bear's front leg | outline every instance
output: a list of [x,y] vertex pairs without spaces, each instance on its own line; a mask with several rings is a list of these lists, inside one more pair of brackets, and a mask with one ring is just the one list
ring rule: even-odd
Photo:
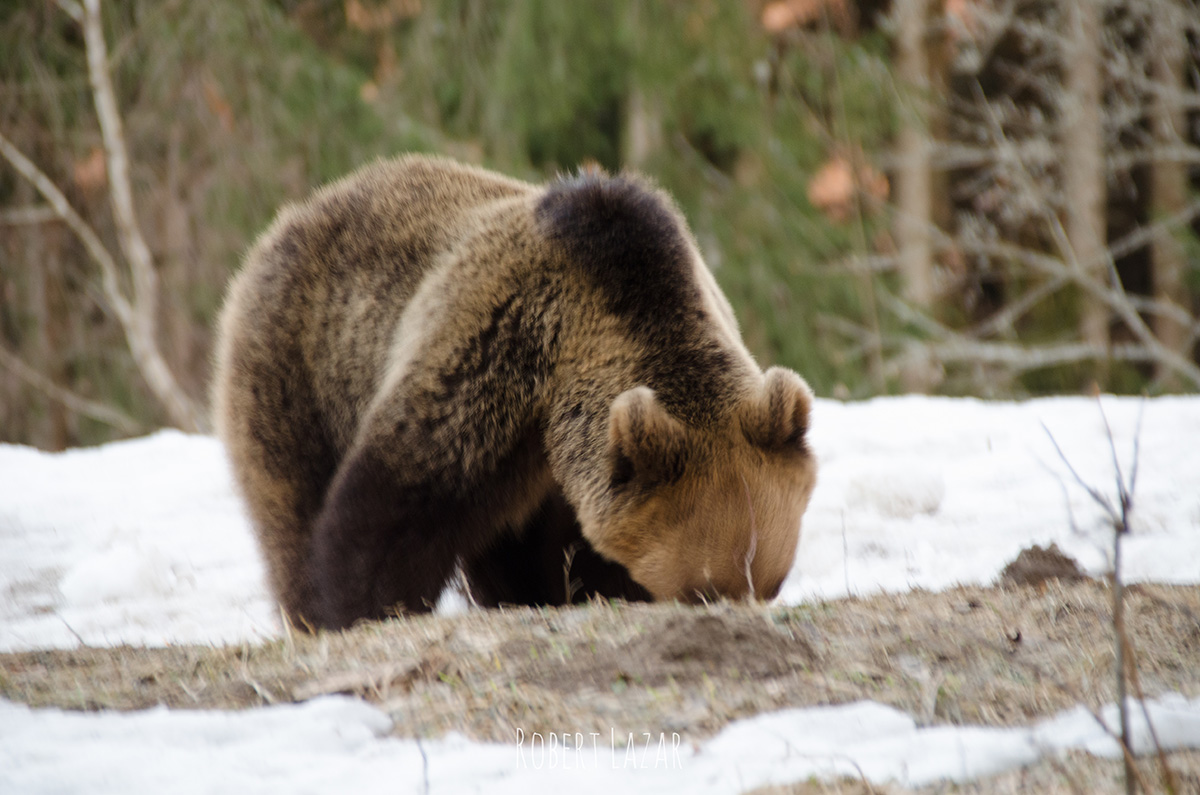
[[445,486],[401,471],[368,448],[354,453],[342,463],[327,495],[326,502],[314,526],[312,577],[317,589],[318,623],[327,628],[346,628],[360,618],[380,619],[399,611],[426,612],[433,608],[451,573],[464,537],[479,533],[477,510],[473,510],[465,498],[449,493]]
[[[410,405],[397,412],[381,412],[385,421],[369,425],[339,466],[314,526],[310,575],[317,593],[315,622],[327,628],[345,628],[362,618],[379,619],[399,612],[427,612],[434,607],[459,558],[470,559],[491,544],[502,530],[525,523],[546,497],[553,485],[536,423],[503,423],[503,414],[478,403],[451,420],[428,421]],[[463,445],[479,445],[473,454]]]

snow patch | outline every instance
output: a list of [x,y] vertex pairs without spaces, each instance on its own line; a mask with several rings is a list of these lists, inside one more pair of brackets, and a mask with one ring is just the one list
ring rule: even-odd
[[846,496],[846,506],[853,509],[870,508],[885,517],[899,519],[911,519],[919,514],[932,515],[938,511],[945,495],[945,483],[941,473],[916,461],[899,459],[886,469],[876,469],[857,473],[850,479]]
[[[540,754],[527,743],[476,743],[456,734],[420,742],[389,737],[392,721],[381,710],[349,697],[327,697],[304,703],[235,712],[154,709],[128,713],[83,713],[49,709],[37,710],[0,700],[0,791],[29,794],[83,791],[126,794],[231,792],[384,793],[424,791],[450,793],[489,792],[649,793],[670,790],[714,795],[812,779],[863,778],[875,785],[917,787],[944,781],[967,782],[1075,749],[1110,758],[1120,754],[1114,741],[1091,713],[1079,707],[1029,727],[917,726],[911,716],[874,702],[785,710],[736,721],[706,743],[667,745],[668,751],[625,746],[623,738],[602,734]],[[1164,749],[1200,748],[1200,701],[1170,695],[1146,704]],[[1144,721],[1134,720],[1135,746],[1141,754],[1150,750]],[[1105,722],[1115,721],[1115,704],[1104,709]]]
[[174,588],[177,579],[166,556],[160,550],[143,548],[133,543],[124,542],[84,559],[67,571],[60,580],[59,589],[68,605],[75,607],[98,602],[107,602],[149,594],[167,594]]

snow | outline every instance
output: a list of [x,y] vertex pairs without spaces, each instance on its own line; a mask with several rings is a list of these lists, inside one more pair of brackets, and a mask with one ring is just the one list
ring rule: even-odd
[[1144,399],[1104,397],[1102,412],[1094,398],[1049,398],[1019,403],[920,397],[889,398],[859,403],[817,402],[812,422],[812,444],[822,462],[818,486],[806,517],[796,567],[780,597],[786,602],[922,588],[938,591],[957,584],[987,584],[1026,546],[1054,542],[1092,575],[1110,570],[1111,527],[1102,511],[1075,480],[1055,449],[1055,442],[1082,480],[1117,502],[1116,474],[1105,424],[1107,418],[1125,482],[1131,477],[1135,437],[1138,441],[1133,530],[1123,544],[1123,574],[1127,580],[1193,584],[1200,579],[1200,405],[1196,397]]
[[[387,716],[358,700],[333,698],[237,713],[155,710],[132,713],[73,713],[0,702],[0,792],[340,791],[526,792],[532,791],[737,792],[758,785],[846,775],[913,785],[947,779],[962,782],[1072,749],[1113,757],[1119,749],[1089,711],[1078,708],[1032,726],[1008,729],[956,726],[918,727],[911,717],[873,702],[778,712],[736,722],[698,748],[668,735],[627,749],[624,737],[532,737],[506,744],[477,744],[455,735],[419,744],[387,737]],[[988,582],[1024,547],[1054,542],[1093,575],[1107,571],[1111,532],[1103,511],[1074,479],[1054,442],[1084,482],[1115,500],[1116,476],[1105,416],[1124,480],[1130,480],[1137,447],[1134,521],[1122,551],[1128,580],[1196,584],[1200,573],[1200,397],[1116,398],[1005,402],[913,397],[846,403],[818,400],[810,438],[822,466],[793,572],[780,595],[783,602]],[[277,637],[279,627],[249,526],[235,495],[219,442],[165,430],[144,438],[57,454],[0,444],[0,651],[94,645],[252,642]],[[1169,693],[1147,706],[1165,747],[1200,747],[1200,704]],[[1133,711],[1136,737],[1146,737],[1141,709]],[[452,595],[442,610],[466,609]],[[1115,725],[1111,706],[1101,717]]]
[[[946,780],[963,782],[1076,749],[1116,759],[1120,749],[1092,714],[1079,707],[1028,728],[1004,729],[963,726],[919,727],[903,712],[872,702],[781,711],[735,722],[706,743],[694,748],[671,734],[628,737],[569,735],[566,739],[526,738],[521,744],[475,743],[455,734],[421,743],[387,737],[392,721],[380,710],[349,697],[326,697],[303,703],[236,712],[151,710],[127,713],[80,713],[0,702],[0,793],[154,793],[265,792],[326,793],[478,792],[495,793],[565,792],[602,795],[626,793],[684,792],[713,795],[816,778],[860,777],[879,785],[919,786]],[[1200,746],[1200,701],[1169,695],[1146,704],[1164,750]],[[1134,746],[1142,752],[1151,748],[1140,709],[1134,709]],[[1114,706],[1103,717],[1113,726]]]
[[251,531],[237,500],[221,446],[215,439],[165,430],[149,437],[50,455],[26,447],[0,446],[0,650],[73,647],[83,638],[89,645],[196,643],[223,643],[269,638],[276,634],[275,612],[263,586],[263,571]]

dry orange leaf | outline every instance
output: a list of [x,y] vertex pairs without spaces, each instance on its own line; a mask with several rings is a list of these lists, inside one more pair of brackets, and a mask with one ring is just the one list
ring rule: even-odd
[[809,182],[807,193],[809,200],[814,206],[831,215],[843,213],[853,197],[854,187],[852,171],[849,162],[839,156],[825,162]]
[[590,157],[585,159],[579,164],[578,171],[581,176],[596,177],[602,177],[606,176],[606,172],[602,165],[596,160]]
[[76,185],[83,192],[97,191],[105,187],[107,183],[107,167],[103,149],[97,146],[92,148],[84,159],[76,161],[73,165],[73,178]]
[[344,6],[347,23],[352,28],[366,32],[386,29],[399,20],[415,17],[421,12],[422,0],[391,0],[381,5],[369,7],[359,0],[345,0]]
[[853,208],[856,191],[860,191],[872,198],[882,200],[889,194],[889,184],[885,175],[868,165],[861,166],[856,176],[849,161],[843,155],[835,155],[821,167],[809,182],[807,193],[810,203],[836,222],[844,221],[849,217]]
[[976,13],[972,6],[972,0],[944,0],[943,10],[946,16],[951,23],[949,27],[951,36],[956,39],[964,32],[970,37],[974,37],[977,27]]
[[817,21],[823,13],[828,12],[832,15],[840,15],[846,13],[845,0],[775,0],[765,6],[761,15],[761,24],[768,33],[779,33],[785,30],[810,24]]
[[223,96],[214,81],[206,76],[203,81],[202,88],[206,103],[211,112],[218,118],[222,130],[227,132],[232,131],[234,124],[234,116],[232,108]]

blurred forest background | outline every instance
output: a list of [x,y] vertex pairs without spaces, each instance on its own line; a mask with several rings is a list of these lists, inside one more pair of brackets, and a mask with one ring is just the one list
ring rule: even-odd
[[1155,393],[1200,390],[1200,5],[1190,0],[353,0],[0,0],[0,439],[54,448],[102,441],[168,424],[203,429],[214,324],[226,281],[279,206],[377,156],[413,151],[439,152],[536,181],[587,163],[642,169],[677,196],[760,361],[797,368],[821,395],[852,398],[907,391],[1004,397],[1088,390]]

